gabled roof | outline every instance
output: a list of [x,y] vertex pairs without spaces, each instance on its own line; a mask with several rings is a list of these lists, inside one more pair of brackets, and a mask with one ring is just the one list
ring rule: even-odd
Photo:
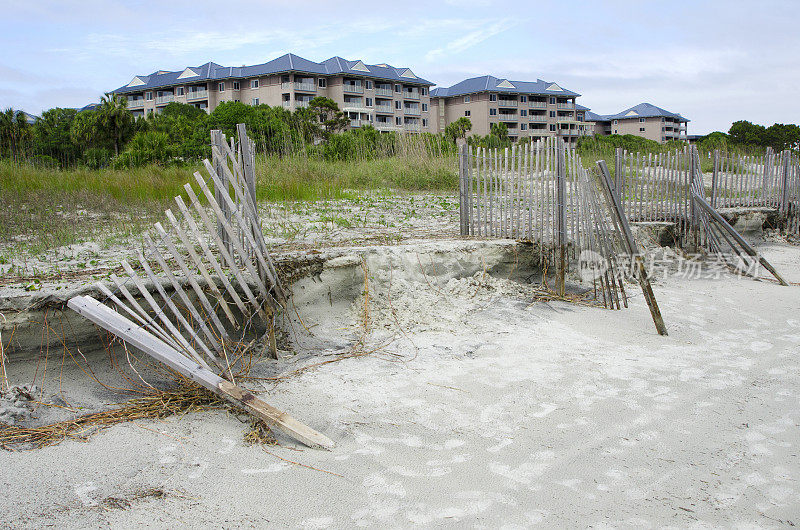
[[272,74],[293,72],[317,75],[350,75],[430,86],[434,83],[418,77],[408,68],[396,68],[388,64],[370,65],[360,60],[352,61],[336,56],[319,63],[291,54],[286,54],[268,62],[256,65],[236,67],[227,67],[211,62],[195,67],[187,67],[180,71],[168,71],[160,70],[147,76],[137,76],[127,85],[112,91],[121,94],[197,82],[206,82],[210,80],[242,79]]
[[681,122],[686,122],[690,121],[679,114],[668,111],[664,109],[648,103],[641,103],[615,114],[607,115],[600,115],[592,113],[587,113],[587,120],[592,121],[604,121],[633,119],[653,117],[668,117],[676,119]]
[[482,92],[500,92],[526,94],[567,96],[574,97],[580,96],[580,94],[564,89],[555,83],[538,79],[534,82],[528,81],[515,81],[487,75],[464,80],[450,87],[441,87],[431,90],[431,97],[451,97]]

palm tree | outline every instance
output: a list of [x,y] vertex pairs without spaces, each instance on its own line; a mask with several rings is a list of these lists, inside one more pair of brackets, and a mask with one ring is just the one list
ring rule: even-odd
[[119,95],[111,93],[107,93],[101,99],[101,104],[98,109],[98,125],[107,132],[113,143],[114,147],[115,155],[119,155],[119,149],[125,138],[132,132],[134,119],[130,112],[127,109],[127,99]]

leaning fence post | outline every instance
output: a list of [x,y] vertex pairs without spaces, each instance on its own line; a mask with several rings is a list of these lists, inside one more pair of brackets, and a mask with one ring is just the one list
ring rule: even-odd
[[557,188],[557,227],[559,254],[557,268],[557,274],[556,285],[558,294],[564,297],[565,291],[566,261],[566,222],[565,201],[566,191],[565,182],[566,178],[565,157],[565,146],[563,140],[559,138],[557,142],[557,168],[556,172]]
[[623,178],[622,173],[623,175],[622,165],[623,167],[623,150],[620,146],[615,149],[615,165],[614,186],[614,190],[618,197],[622,199]]
[[719,175],[720,159],[720,153],[717,148],[714,152],[714,161],[712,181],[711,198],[711,204],[715,209],[717,205],[717,188]]
[[636,275],[655,324],[658,334],[664,336],[668,335],[666,327],[647,275],[644,259],[640,253],[618,196],[613,193],[612,186],[612,180],[605,161],[600,159],[597,163],[601,177],[601,186],[605,193],[606,201],[612,217],[621,228],[624,249],[629,253],[629,258],[633,259],[636,267]]
[[790,151],[786,150],[782,152],[782,170],[781,185],[780,208],[780,212],[783,216],[787,213],[789,200],[789,185],[790,161],[791,155]]
[[[219,204],[226,221],[231,222],[231,213],[222,198],[222,190],[217,187],[215,182],[214,189],[214,194],[217,204]],[[228,182],[227,177],[221,165],[226,162],[217,156],[213,156],[213,166],[215,171],[220,178],[222,185],[225,186],[227,191]],[[223,227],[222,220],[217,219],[217,232],[219,236],[229,253],[233,251],[230,240],[227,233]],[[219,130],[211,130],[211,138],[212,146],[219,146],[222,141],[222,132]]]

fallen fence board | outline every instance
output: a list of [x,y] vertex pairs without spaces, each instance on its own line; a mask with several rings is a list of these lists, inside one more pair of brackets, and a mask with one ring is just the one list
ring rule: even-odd
[[148,332],[138,325],[89,296],[78,296],[68,300],[68,306],[81,315],[147,354],[253,415],[259,418],[293,438],[310,447],[330,450],[335,447],[335,443],[324,435],[306,426],[287,414],[276,409],[245,390],[224,379],[200,364],[194,362]]

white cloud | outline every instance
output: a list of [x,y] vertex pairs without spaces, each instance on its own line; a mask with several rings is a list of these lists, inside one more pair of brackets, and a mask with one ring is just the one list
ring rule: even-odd
[[488,39],[513,27],[516,23],[508,19],[504,19],[487,24],[461,37],[452,40],[442,47],[437,48],[430,51],[425,55],[425,59],[430,62],[451,55],[459,53],[475,46]]

